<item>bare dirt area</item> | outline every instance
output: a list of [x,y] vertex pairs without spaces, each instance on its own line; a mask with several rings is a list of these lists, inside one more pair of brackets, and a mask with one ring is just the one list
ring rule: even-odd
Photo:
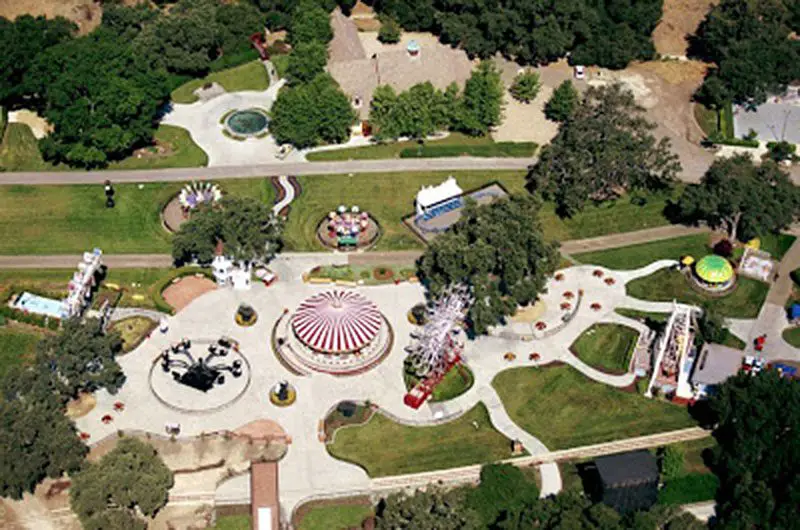
[[211,280],[203,276],[198,277],[194,276],[186,276],[176,279],[179,280],[172,284],[163,291],[162,295],[165,301],[177,311],[179,311],[188,305],[195,299],[205,293],[216,289],[216,284]]
[[653,38],[657,53],[664,55],[685,56],[688,44],[687,37],[694,33],[710,8],[719,3],[719,0],[664,0],[662,20],[656,28],[653,34]]
[[526,104],[515,99],[506,91],[504,101],[503,119],[501,123],[492,133],[494,140],[500,142],[534,142],[541,146],[547,145],[558,132],[558,124],[547,120],[543,112],[544,106],[551,96],[554,88],[543,84],[538,95],[532,102]]
[[29,14],[36,16],[43,15],[48,18],[63,17],[73,21],[78,25],[81,34],[86,34],[99,25],[102,17],[102,8],[99,2],[91,0],[0,0],[0,16],[12,20],[20,15]]

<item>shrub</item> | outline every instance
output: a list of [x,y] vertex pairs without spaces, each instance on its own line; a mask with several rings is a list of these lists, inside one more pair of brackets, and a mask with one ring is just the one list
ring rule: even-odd
[[782,141],[778,142],[768,142],[766,147],[770,150],[768,154],[769,158],[776,162],[781,162],[787,160],[794,161],[797,157],[795,154],[797,146],[786,141]]
[[662,453],[661,468],[662,479],[666,482],[678,478],[683,474],[684,462],[684,454],[681,448],[674,445],[670,445],[665,447]]
[[394,275],[394,271],[390,268],[380,266],[382,267],[376,267],[373,271],[373,277],[377,280],[382,281],[391,279]]
[[731,257],[733,253],[734,247],[730,240],[726,239],[722,239],[714,245],[713,250],[714,254],[727,258]]
[[399,43],[401,36],[401,28],[397,22],[392,18],[387,16],[388,17],[381,17],[381,26],[378,35],[378,40],[383,43],[390,44]]
[[510,90],[511,95],[517,100],[525,103],[529,103],[535,99],[539,92],[541,87],[540,77],[538,73],[533,71],[525,71],[520,73],[515,77]]
[[574,112],[578,103],[578,93],[570,80],[566,80],[557,87],[544,107],[545,116],[551,121],[562,122],[567,120]]

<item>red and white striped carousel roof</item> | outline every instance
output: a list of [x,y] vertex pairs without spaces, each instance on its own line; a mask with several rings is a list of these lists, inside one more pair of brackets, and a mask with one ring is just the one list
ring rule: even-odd
[[372,341],[378,333],[383,322],[382,315],[375,304],[358,293],[351,291],[328,291],[311,297],[302,302],[292,317],[292,328],[297,338],[308,347],[319,352],[330,353],[346,353],[361,349]]

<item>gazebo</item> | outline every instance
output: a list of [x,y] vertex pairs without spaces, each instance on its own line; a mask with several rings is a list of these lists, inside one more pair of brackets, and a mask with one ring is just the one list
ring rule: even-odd
[[708,255],[698,261],[694,265],[694,277],[698,284],[705,289],[711,291],[724,291],[731,287],[735,281],[735,275],[733,267],[727,259],[717,255]]

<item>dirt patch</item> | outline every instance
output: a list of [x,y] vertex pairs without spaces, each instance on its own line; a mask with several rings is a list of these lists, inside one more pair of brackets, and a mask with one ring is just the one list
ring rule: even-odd
[[23,14],[30,14],[34,16],[43,15],[49,18],[61,16],[74,22],[78,25],[80,34],[86,34],[95,28],[100,24],[102,16],[102,8],[99,2],[88,0],[0,0],[0,16],[12,20]]
[[41,139],[49,135],[53,130],[53,126],[35,112],[28,110],[20,110],[9,113],[9,123],[19,123],[29,126],[35,138]]
[[668,83],[678,85],[685,83],[690,83],[699,85],[704,77],[708,67],[706,63],[698,61],[663,60],[661,61],[652,61],[640,64],[640,68],[651,72],[657,75]]
[[537,96],[532,102],[527,104],[516,100],[506,91],[504,99],[504,116],[502,122],[492,133],[493,139],[498,142],[534,142],[541,146],[549,143],[558,131],[558,124],[546,119],[543,110],[546,103],[553,93],[553,88],[543,84]]
[[687,36],[694,33],[710,8],[719,3],[719,0],[664,0],[662,19],[654,31],[653,38],[657,53],[665,55],[685,56],[688,44]]
[[512,322],[523,323],[532,323],[538,320],[546,311],[546,305],[543,300],[538,300],[535,304],[518,308],[516,312],[510,319]]
[[76,399],[70,401],[67,406],[66,416],[73,419],[79,418],[84,416],[96,407],[96,399],[93,394],[83,393]]
[[162,292],[163,299],[178,312],[185,307],[190,304],[193,300],[206,293],[216,289],[216,284],[211,280],[203,276],[199,277],[195,276],[185,276],[178,279]]

